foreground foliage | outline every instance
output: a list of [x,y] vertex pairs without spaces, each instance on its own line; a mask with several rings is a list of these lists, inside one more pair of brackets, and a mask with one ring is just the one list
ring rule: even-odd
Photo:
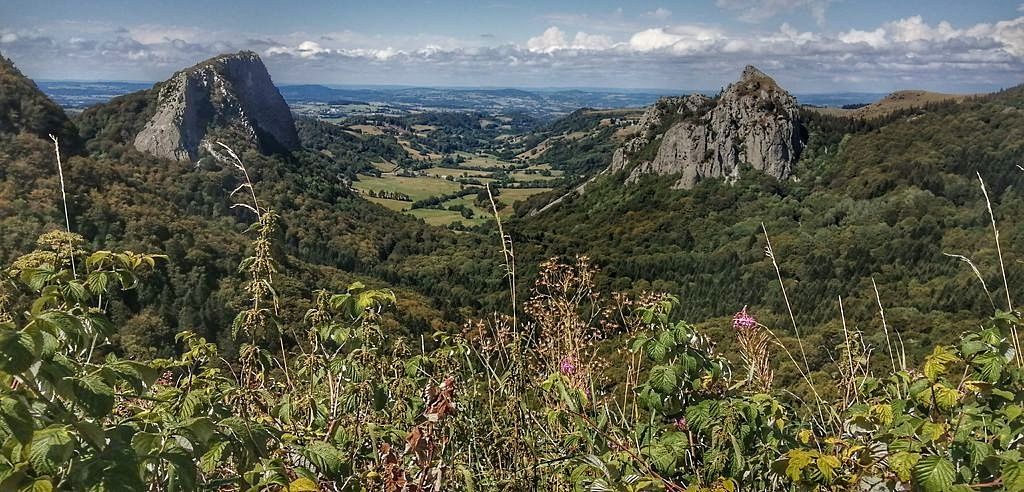
[[[233,331],[241,346],[236,360],[224,360],[215,345],[188,331],[179,335],[181,357],[144,362],[120,359],[108,350],[113,329],[102,313],[112,297],[131,292],[162,259],[148,254],[79,251],[81,237],[56,231],[40,238],[38,250],[15,261],[3,285],[0,420],[0,488],[43,490],[449,490],[453,489],[716,490],[864,489],[879,490],[1018,490],[1024,486],[1024,395],[1020,359],[1007,336],[1021,323],[1015,314],[1003,314],[986,328],[965,333],[957,344],[936,346],[920,368],[900,367],[875,377],[870,350],[859,333],[848,333],[835,361],[841,398],[800,403],[773,385],[772,355],[789,354],[772,332],[743,309],[731,323],[741,356],[731,361],[689,323],[669,321],[675,299],[662,295],[604,297],[593,290],[595,272],[586,258],[544,264],[523,319],[501,316],[468,324],[462,334],[438,333],[418,344],[380,329],[380,312],[396,300],[391,292],[368,290],[358,284],[341,293],[318,292],[301,326],[283,324],[276,314],[283,306],[273,287],[280,273],[270,242],[277,219],[273,212],[260,210],[251,256],[243,262],[249,306],[237,316]],[[599,355],[603,338],[630,339],[619,359],[628,361],[624,378],[611,381]]]

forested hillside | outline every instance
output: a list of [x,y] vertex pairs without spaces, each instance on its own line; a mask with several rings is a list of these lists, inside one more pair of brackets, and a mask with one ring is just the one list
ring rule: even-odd
[[[135,151],[130,142],[153,109],[150,92],[120,96],[109,104],[88,109],[75,120],[87,152],[76,153],[78,134],[61,139],[71,227],[95,248],[144,250],[169,255],[171,265],[136,293],[138,299],[117,308],[114,319],[125,326],[123,349],[130,353],[170,353],[174,334],[188,328],[230,346],[224,330],[230,323],[240,277],[236,267],[245,252],[246,212],[231,208],[231,193],[241,182],[235,169],[207,158],[196,167],[166,161]],[[345,181],[369,161],[403,153],[387,136],[359,141],[315,122],[299,122],[302,138],[313,150],[265,157],[253,149],[239,151],[249,164],[250,174],[267,205],[282,211],[281,247],[296,275],[280,287],[308,293],[313,285],[346,285],[357,278],[372,286],[405,286],[418,292],[404,290],[401,330],[414,333],[456,322],[460,307],[472,309],[488,299],[478,293],[499,292],[502,281],[496,260],[487,247],[479,247],[487,238],[460,236],[366,202],[349,191]],[[24,114],[39,114],[0,143],[3,230],[0,256],[7,261],[32,249],[36,236],[65,222],[52,142],[35,134],[34,120],[65,122],[61,110],[35,91],[40,106],[26,109]],[[4,104],[28,104],[32,99],[14,90],[4,92]],[[439,264],[429,258],[441,251],[451,251],[451,261]],[[288,315],[298,320],[303,310],[298,309]],[[24,88],[32,83],[21,77]]]
[[[800,113],[809,135],[792,179],[780,180],[743,168],[735,182],[703,178],[690,190],[673,189],[678,176],[645,176],[627,185],[625,172],[600,174],[582,193],[532,216],[540,199],[518,206],[519,216],[455,232],[379,206],[353,190],[351,184],[413,153],[393,135],[356,132],[321,121],[298,121],[302,150],[270,155],[211,126],[202,130],[225,142],[208,142],[195,163],[163,160],[137,150],[132,141],[157,110],[152,90],[120,97],[69,120],[8,63],[0,65],[0,231],[0,490],[383,490],[387,491],[510,490],[732,491],[737,490],[1024,490],[1024,361],[1018,331],[1024,324],[1015,304],[1024,280],[1021,180],[1024,88],[861,120]],[[633,111],[606,114],[584,110],[527,136],[479,128],[479,116],[451,116],[454,128],[439,132],[444,116],[396,121],[424,135],[416,145],[477,146],[490,135],[498,146],[549,150],[515,157],[569,173],[565,187],[602,170],[632,123]],[[497,201],[517,188],[477,189],[474,201],[502,218]]]
[[[984,180],[1008,258],[1021,258],[1024,171],[1016,166],[1024,160],[1021,138],[1024,133],[1024,88],[1020,87],[968,102],[940,104],[869,121],[804,114],[811,135],[793,180],[780,181],[750,172],[734,184],[708,179],[689,191],[670,189],[673,177],[647,177],[635,186],[622,186],[623,175],[602,177],[583,194],[537,216],[523,217],[509,226],[536,257],[586,253],[601,267],[603,289],[672,292],[682,298],[680,317],[693,320],[720,319],[749,304],[780,326],[790,324],[771,259],[765,253],[767,230],[798,324],[817,351],[811,365],[824,366],[837,343],[838,301],[842,295],[848,322],[880,338],[878,308],[872,284],[874,279],[890,325],[899,328],[910,356],[918,359],[933,344],[954,338],[969,323],[974,323],[1006,304],[988,212],[979,176]],[[1024,282],[1024,270],[1016,260],[1005,263],[1010,290]],[[944,253],[967,256],[977,265],[990,291],[987,295],[969,265]]]

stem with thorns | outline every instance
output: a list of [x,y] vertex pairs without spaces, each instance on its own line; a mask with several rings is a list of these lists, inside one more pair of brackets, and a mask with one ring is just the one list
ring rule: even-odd
[[980,282],[994,312],[998,310],[995,305],[991,294],[979,270],[970,259],[965,256],[961,255],[947,253],[943,253],[943,255],[956,258],[968,264]]
[[[1013,308],[1003,259],[1001,251],[1001,247],[999,239],[999,232],[997,228],[990,200],[983,180],[979,171],[977,174],[986,203],[987,208],[990,218],[997,251],[997,254],[1007,302],[1008,312],[1013,312]],[[1021,354],[1021,347],[1018,332],[1016,325],[1011,325],[1011,336],[1014,349],[1017,355],[1016,358],[1019,366],[1024,366],[1024,355]]]
[[[62,197],[64,211],[66,222],[66,229],[69,234],[71,233],[70,223],[65,186],[62,168],[62,162],[61,158],[58,138],[52,134],[48,134],[54,144]],[[76,268],[74,262],[74,249],[73,245],[70,245],[70,261],[74,278],[77,278]]]
[[516,302],[515,268],[514,255],[511,238],[505,235],[495,202],[488,183],[485,186],[497,225],[502,244],[502,251],[505,259],[506,267],[506,273],[509,280],[509,286],[510,290],[512,307],[513,331],[517,333],[518,327],[517,323]]
[[[852,382],[854,378],[854,363],[852,355],[853,350],[850,339],[846,321],[842,297],[838,295],[838,303],[843,327],[844,337],[848,359],[849,374],[845,376]],[[853,388],[853,384],[847,384],[847,392],[845,405],[848,409],[850,399],[849,388]],[[853,397],[854,401],[859,401],[859,396],[858,392],[854,390]]]
[[980,173],[976,173],[978,177],[983,194],[986,201],[987,209],[989,213],[995,241],[996,245],[998,258],[1008,306],[1008,311],[1013,311],[1012,303],[1005,270],[999,239],[999,235],[989,197],[983,180]]
[[871,279],[874,292],[876,297],[876,301],[879,308],[879,312],[881,319],[884,333],[886,340],[887,348],[893,372],[897,372],[893,351],[884,314],[884,310],[881,303],[879,293],[873,276]]
[[778,279],[791,322],[797,339],[804,365],[805,372],[809,373],[810,371],[803,344],[801,335],[796,323],[795,318],[784,284],[779,265],[777,263],[766,228],[762,221],[762,229],[765,235],[767,246],[765,250],[766,255],[770,258],[777,274]]
[[[246,181],[245,185],[242,185],[249,189],[253,202],[253,210],[256,214],[258,218],[262,219],[262,216],[251,180],[244,165],[241,160],[237,155],[230,147],[223,143],[218,141],[217,144],[225,149],[235,162],[233,164],[237,169],[241,170]],[[232,192],[232,195],[240,189],[241,188],[236,188],[236,190]]]

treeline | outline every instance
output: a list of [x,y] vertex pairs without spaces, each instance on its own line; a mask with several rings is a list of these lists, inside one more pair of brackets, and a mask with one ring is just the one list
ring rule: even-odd
[[[717,319],[745,305],[758,308],[774,327],[787,325],[787,305],[779,290],[764,288],[779,276],[765,251],[767,231],[797,322],[813,346],[830,347],[836,344],[838,299],[842,296],[847,316],[861,320],[877,319],[878,303],[872,286],[876,285],[890,326],[899,326],[909,357],[919,360],[930,345],[953,338],[967,320],[979,320],[977,313],[993,312],[993,300],[1005,299],[986,201],[979,179],[980,172],[1003,240],[1003,255],[1019,259],[1024,237],[1024,196],[1020,195],[1024,174],[1016,165],[1024,161],[1024,149],[1010,144],[1024,127],[1018,111],[1024,110],[1024,88],[961,103],[935,105],[868,122],[812,115],[806,121],[810,134],[807,150],[796,167],[797,179],[781,182],[745,168],[735,185],[708,179],[689,191],[671,190],[672,177],[650,177],[623,190],[622,176],[607,176],[588,186],[582,197],[570,198],[541,216],[524,217],[506,225],[518,241],[516,252],[523,260],[584,252],[602,267],[601,289],[674,292],[686,299],[679,314],[686,319]],[[1024,269],[1018,261],[1005,264],[1010,288],[1024,285]],[[945,254],[966,255],[977,265],[989,290],[987,294],[968,264]],[[879,325],[861,325],[876,346],[881,343]],[[827,357],[811,361],[812,367],[823,367]],[[536,207],[551,195],[531,202]]]

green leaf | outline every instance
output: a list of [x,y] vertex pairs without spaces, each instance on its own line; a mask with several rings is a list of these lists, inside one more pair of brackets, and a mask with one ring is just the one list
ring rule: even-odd
[[167,488],[168,492],[187,492],[197,490],[196,483],[197,479],[196,466],[190,456],[184,454],[174,453],[166,453],[162,456],[167,460],[169,464],[167,472]]
[[900,451],[892,455],[888,458],[888,463],[889,467],[897,476],[901,481],[906,482],[910,481],[911,477],[911,472],[913,468],[921,458],[921,455],[917,453],[912,453],[904,451]]
[[1002,472],[1003,487],[1007,490],[1024,490],[1024,462],[1018,460],[1004,460],[1001,472]]
[[104,365],[104,368],[114,373],[119,378],[133,387],[137,393],[141,393],[155,382],[159,375],[157,370],[145,364],[133,361],[125,360],[114,360]]
[[23,400],[5,395],[0,401],[0,417],[2,417],[3,425],[20,443],[25,444],[29,442],[32,438],[34,426],[32,415]]
[[667,356],[669,349],[669,347],[660,342],[658,339],[653,339],[647,344],[646,349],[650,358],[655,362],[659,363],[664,361]]
[[112,409],[114,401],[114,396],[113,389],[98,376],[94,375],[89,375],[75,379],[73,383],[73,390],[76,397],[78,405],[89,415],[93,417],[102,417],[108,415]]
[[0,370],[12,374],[20,373],[28,369],[35,360],[34,345],[32,338],[29,334],[18,331],[3,330],[0,334]]
[[48,477],[43,477],[35,480],[29,490],[32,492],[53,492],[53,485]]
[[340,472],[345,463],[345,456],[337,449],[329,443],[322,441],[315,441],[308,444],[301,450],[301,454],[307,458],[313,466],[315,466],[320,473],[326,475],[332,475]]
[[830,455],[822,455],[817,458],[816,463],[818,469],[827,482],[830,483],[835,479],[835,470],[842,466],[840,461],[837,457]]
[[74,448],[72,437],[64,426],[52,426],[35,432],[28,453],[28,460],[36,471],[45,474],[55,474],[62,466],[66,466],[72,455]]
[[106,435],[101,426],[91,421],[82,420],[74,423],[72,423],[79,435],[100,451],[106,447]]
[[316,483],[308,478],[302,477],[294,480],[287,486],[287,492],[319,492],[320,489]]
[[942,410],[951,410],[956,407],[962,395],[959,391],[954,388],[948,387],[941,383],[936,383],[915,396],[922,403],[928,405],[933,404]]
[[673,367],[666,365],[659,365],[651,368],[649,372],[649,380],[652,387],[662,393],[666,394],[674,391],[678,385],[678,378]]
[[926,377],[930,380],[934,382],[940,377],[945,374],[951,365],[961,360],[958,356],[946,347],[939,345],[934,348],[932,354],[926,357],[923,370]]
[[657,470],[663,473],[672,473],[675,471],[676,457],[673,452],[672,448],[661,443],[658,443],[648,447],[645,451]]
[[790,480],[797,483],[801,482],[804,470],[812,463],[812,456],[809,452],[799,449],[790,450],[786,455],[786,464],[785,473]]
[[925,492],[940,492],[948,490],[952,487],[956,473],[953,463],[943,456],[932,455],[920,459],[914,466],[912,472],[912,476],[915,483],[919,488]]
[[1007,361],[1001,354],[995,353],[986,353],[980,355],[972,360],[971,365],[975,367],[979,372],[984,380],[990,382],[997,382],[1000,378]]

